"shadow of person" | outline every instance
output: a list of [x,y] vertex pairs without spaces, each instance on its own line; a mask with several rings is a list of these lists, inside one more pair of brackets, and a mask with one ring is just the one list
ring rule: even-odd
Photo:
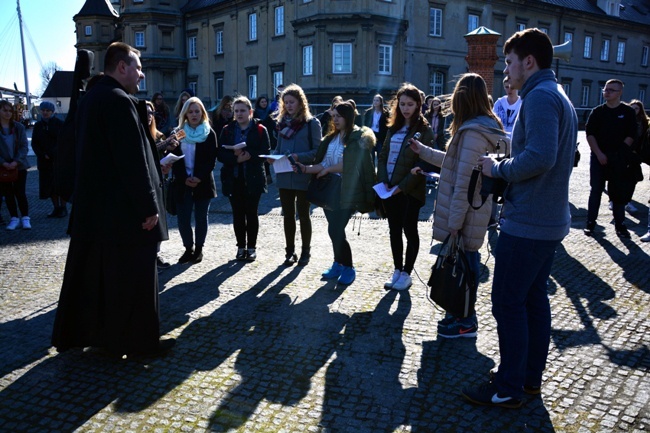
[[[353,313],[345,327],[345,331],[337,347],[335,357],[327,368],[321,424],[323,431],[334,432],[362,432],[393,431],[406,422],[413,392],[412,388],[405,389],[400,381],[406,350],[404,342],[404,323],[411,309],[411,301],[409,292],[388,291],[372,312]],[[399,298],[394,313],[389,313],[399,294]]]
[[0,361],[0,378],[14,371],[30,364],[48,355],[51,345],[52,327],[56,310],[51,310],[45,313],[38,311],[28,316],[0,323],[0,351],[2,355]]
[[230,388],[210,418],[210,429],[220,431],[238,428],[246,422],[263,400],[287,406],[296,404],[308,395],[312,385],[311,379],[331,358],[341,337],[340,332],[348,318],[345,314],[334,312],[330,306],[344,291],[335,288],[335,282],[327,282],[306,300],[296,303],[288,295],[271,292],[264,293],[260,299],[260,306],[250,316],[246,331],[238,340],[240,349],[234,365],[241,379],[234,388]]

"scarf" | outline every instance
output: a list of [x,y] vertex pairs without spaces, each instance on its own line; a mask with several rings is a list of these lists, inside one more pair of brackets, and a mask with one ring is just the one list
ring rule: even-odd
[[204,142],[207,138],[210,132],[210,127],[208,122],[204,122],[193,128],[187,123],[184,124],[183,129],[186,135],[186,137],[182,140],[189,144],[193,144],[200,143]]
[[303,120],[290,118],[291,117],[286,117],[278,124],[277,129],[280,135],[285,139],[291,139],[293,135],[300,130],[305,123]]

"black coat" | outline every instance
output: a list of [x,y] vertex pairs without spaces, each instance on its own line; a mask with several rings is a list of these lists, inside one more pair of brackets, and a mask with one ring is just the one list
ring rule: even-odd
[[270,153],[270,142],[267,129],[260,123],[258,119],[251,120],[250,129],[246,137],[246,146],[245,150],[250,153],[251,158],[243,163],[237,163],[237,158],[233,150],[225,149],[223,145],[235,145],[235,132],[237,125],[235,121],[231,122],[223,129],[219,139],[219,144],[217,156],[219,161],[223,163],[221,171],[221,178],[223,194],[227,196],[232,195],[233,190],[233,186],[236,180],[235,171],[245,181],[248,192],[252,194],[260,194],[267,191],[266,186],[266,179],[264,167],[264,159],[258,156]]
[[[194,200],[198,200],[211,199],[217,196],[216,185],[214,180],[213,171],[215,169],[217,153],[217,140],[215,131],[211,129],[209,135],[203,143],[196,143],[194,169],[194,177],[200,178],[201,182],[194,188],[185,185],[185,182],[188,177],[184,158],[173,164],[172,169],[174,180],[177,186],[173,189],[177,203],[182,202],[185,194],[185,189],[188,188],[192,190]],[[177,155],[183,155],[181,144],[171,152]]]
[[[76,170],[74,198],[70,223],[70,236],[87,241],[98,241],[116,244],[138,244],[155,243],[168,239],[167,227],[162,188],[162,175],[154,141],[145,125],[147,119],[145,102],[129,95],[115,79],[105,75],[80,102],[77,114]],[[159,218],[157,226],[151,230],[142,230],[142,224],[146,218],[158,214]]]

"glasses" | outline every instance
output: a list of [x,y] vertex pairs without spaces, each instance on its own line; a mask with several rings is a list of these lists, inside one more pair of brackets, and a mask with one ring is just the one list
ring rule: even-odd
[[601,91],[604,93],[614,93],[619,92],[622,90],[609,88],[605,88]]
[[147,111],[147,115],[149,116],[153,116],[154,114],[155,113],[151,111]]

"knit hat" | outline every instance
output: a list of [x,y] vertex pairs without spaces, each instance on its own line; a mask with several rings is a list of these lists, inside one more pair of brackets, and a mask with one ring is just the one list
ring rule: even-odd
[[55,110],[55,106],[52,102],[48,101],[42,101],[40,104],[39,108],[42,110],[48,110],[54,112]]

